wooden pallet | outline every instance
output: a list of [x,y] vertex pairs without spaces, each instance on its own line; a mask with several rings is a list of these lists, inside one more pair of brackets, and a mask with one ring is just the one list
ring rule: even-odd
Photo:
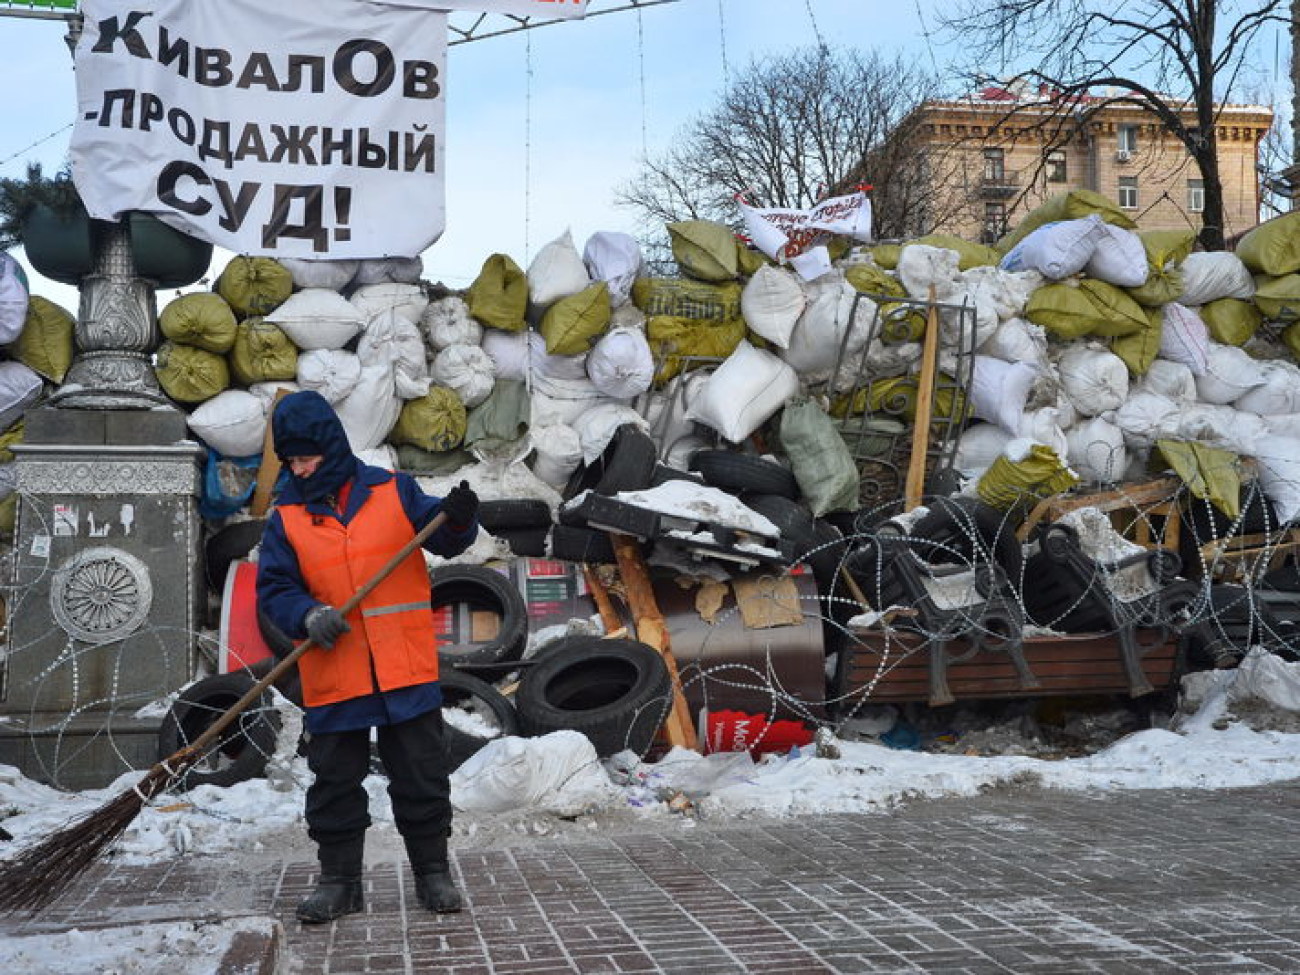
[[[986,650],[972,654],[961,640],[949,647],[945,680],[956,700],[1095,694],[1131,694],[1117,637],[1103,633],[1026,637],[1022,644],[1026,661],[1039,686],[1023,687],[1008,654]],[[851,707],[859,703],[936,702],[931,699],[931,648],[922,634],[889,628],[855,631],[852,642],[842,652],[844,660],[837,677],[837,695]],[[1169,687],[1178,671],[1178,644],[1175,636],[1160,643],[1156,631],[1137,631],[1139,645],[1151,644],[1141,658],[1141,668],[1154,690]]]

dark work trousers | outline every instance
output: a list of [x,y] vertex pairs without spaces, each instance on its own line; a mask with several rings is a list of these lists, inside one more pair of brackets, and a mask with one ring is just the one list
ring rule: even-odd
[[[378,751],[389,780],[388,790],[397,827],[404,838],[417,840],[449,835],[452,815],[447,754],[441,710],[436,708],[405,722],[377,727]],[[370,768],[370,729],[359,730],[311,735],[307,745],[308,764],[315,777],[306,794],[305,814],[310,837],[321,846],[343,843],[362,836],[370,823],[367,794],[362,784]]]

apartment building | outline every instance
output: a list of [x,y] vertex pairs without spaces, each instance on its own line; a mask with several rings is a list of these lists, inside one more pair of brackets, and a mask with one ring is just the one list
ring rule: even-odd
[[[1106,195],[1133,217],[1140,229],[1200,228],[1205,193],[1200,173],[1182,143],[1170,135],[1154,116],[1132,106],[1110,103],[1105,98],[1078,99],[1065,114],[1049,112],[1041,95],[988,86],[969,98],[950,101],[926,101],[900,129],[916,147],[918,164],[935,191],[905,219],[910,237],[939,231],[990,244],[1045,199],[1072,189],[1085,188]],[[1257,168],[1259,145],[1274,120],[1271,108],[1248,105],[1223,105],[1220,111],[1217,134],[1220,171],[1224,196],[1225,236],[1232,236],[1258,223],[1260,189]]]

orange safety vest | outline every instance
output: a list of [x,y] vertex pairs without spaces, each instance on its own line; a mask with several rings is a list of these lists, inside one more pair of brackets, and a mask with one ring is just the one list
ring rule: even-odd
[[[373,692],[432,682],[438,679],[438,660],[428,572],[421,549],[416,549],[346,617],[351,627],[331,649],[312,647],[298,660],[305,705],[310,707],[341,702]],[[395,480],[371,486],[371,495],[348,524],[329,516],[312,515],[303,504],[279,505],[281,520],[310,594],[321,602],[338,608],[355,595],[415,533],[398,495]]]

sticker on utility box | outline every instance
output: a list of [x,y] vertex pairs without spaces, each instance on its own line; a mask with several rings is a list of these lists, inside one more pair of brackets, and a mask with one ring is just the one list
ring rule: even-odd
[[79,511],[76,506],[65,504],[55,504],[53,508],[53,534],[57,537],[72,537],[79,534]]

